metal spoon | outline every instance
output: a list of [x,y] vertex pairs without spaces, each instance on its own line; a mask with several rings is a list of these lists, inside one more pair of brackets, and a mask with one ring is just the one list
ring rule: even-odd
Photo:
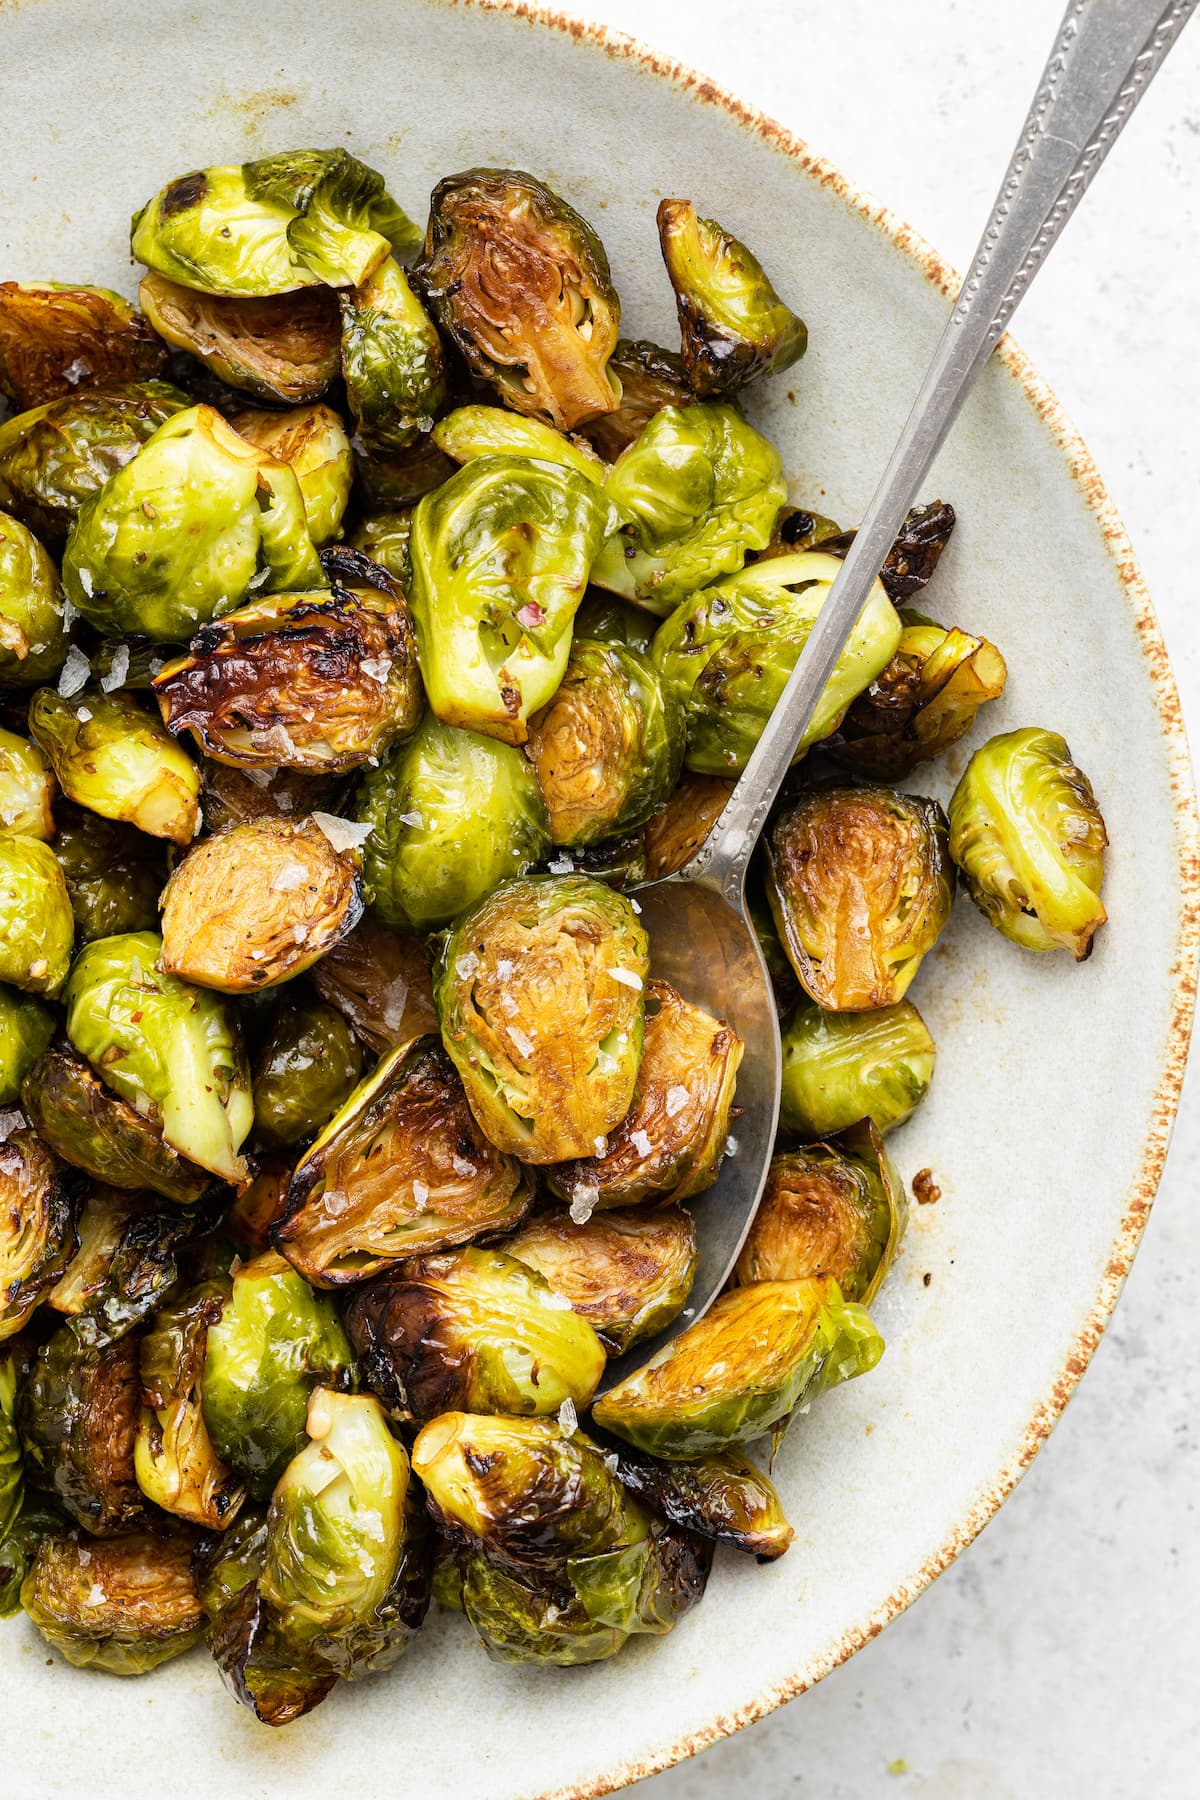
[[691,999],[732,1024],[747,1045],[735,1096],[742,1113],[717,1183],[696,1203],[699,1262],[688,1309],[657,1340],[610,1364],[601,1387],[606,1389],[704,1314],[723,1287],[755,1214],[765,1183],[778,1120],[781,1071],[780,1037],[771,983],[745,902],[746,867],[800,739],[912,503],[971,388],[1049,250],[1190,16],[1197,0],[1071,0],[969,272],[893,454],[795,669],[725,809],[698,854],[678,874],[639,889],[638,900],[651,941],[654,970]]

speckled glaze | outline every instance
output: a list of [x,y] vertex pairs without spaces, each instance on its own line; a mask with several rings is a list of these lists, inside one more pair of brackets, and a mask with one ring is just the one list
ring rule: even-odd
[[[818,1679],[892,1619],[983,1526],[1045,1440],[1106,1324],[1154,1196],[1185,1059],[1200,937],[1200,840],[1177,693],[1132,552],[1087,452],[1017,348],[1007,343],[979,385],[927,489],[954,500],[961,521],[928,603],[941,619],[987,630],[1009,657],[1010,686],[984,730],[1038,723],[1063,731],[1099,792],[1113,841],[1105,896],[1111,918],[1088,965],[1020,954],[963,904],[914,989],[942,1058],[929,1102],[891,1144],[905,1176],[931,1166],[943,1196],[915,1209],[906,1248],[875,1311],[890,1348],[874,1375],[831,1396],[793,1429],[776,1468],[798,1535],[792,1552],[770,1570],[720,1558],[704,1603],[668,1640],[638,1642],[609,1666],[543,1674],[492,1667],[458,1618],[437,1618],[395,1674],[343,1692],[281,1734],[257,1726],[226,1697],[202,1652],[137,1683],[78,1673],[55,1661],[24,1621],[0,1626],[0,1672],[7,1706],[4,1800],[53,1800],[91,1790],[100,1762],[128,1800],[160,1795],[164,1768],[227,1799],[348,1793],[418,1800],[584,1800],[659,1769],[757,1717]],[[940,327],[953,277],[934,253],[806,147],[709,84],[630,45],[547,15],[432,0],[162,4],[133,16],[124,0],[0,0],[0,117],[42,120],[44,129],[8,132],[0,208],[0,276],[97,279],[132,292],[124,221],[163,180],[190,167],[307,143],[343,143],[386,172],[396,197],[418,217],[436,176],[478,162],[529,165],[592,217],[611,254],[629,333],[673,341],[672,311],[656,248],[652,214],[662,194],[690,195],[749,239],[809,322],[811,351],[755,408],[782,448],[794,497],[849,523],[860,513]],[[945,798],[965,758],[962,750],[908,784]]]

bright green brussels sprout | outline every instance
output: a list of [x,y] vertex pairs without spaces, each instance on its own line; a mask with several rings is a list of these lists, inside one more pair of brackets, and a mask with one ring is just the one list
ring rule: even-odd
[[106,818],[88,809],[62,801],[56,806],[57,828],[52,847],[65,877],[80,941],[85,943],[101,937],[156,928],[158,918],[158,900],[168,875],[162,841],[132,827]]
[[312,1139],[347,1100],[361,1076],[363,1059],[361,1048],[346,1018],[335,1008],[309,994],[283,994],[255,1060],[252,1083],[256,1137],[267,1146],[289,1147]]
[[140,1675],[189,1649],[201,1639],[204,1621],[191,1568],[191,1540],[142,1531],[103,1542],[84,1543],[75,1535],[57,1535],[43,1540],[22,1586],[21,1601],[25,1611],[52,1650],[76,1667],[100,1669],[116,1675]]
[[67,653],[64,619],[64,601],[57,571],[47,552],[22,522],[0,511],[0,687],[36,685],[59,674]]
[[682,766],[685,739],[683,714],[674,694],[644,657],[629,647],[576,636],[561,685],[546,706],[530,718],[527,750],[549,811],[552,842],[579,847],[644,826],[676,783]]
[[368,450],[386,452],[404,449],[429,430],[446,397],[445,358],[439,335],[398,263],[390,256],[360,284],[340,295],[342,323],[341,362],[347,397],[359,437]]
[[523,873],[543,857],[550,841],[546,809],[535,773],[521,751],[492,737],[445,724],[429,713],[414,734],[396,748],[385,762],[365,775],[356,802],[356,817],[372,829],[363,847],[363,874],[374,912],[385,925],[426,933],[448,924],[506,880]]
[[14,834],[34,838],[47,839],[54,835],[55,823],[52,807],[55,790],[53,777],[39,747],[0,727],[0,835]]
[[139,1408],[138,1343],[133,1333],[99,1346],[84,1347],[73,1321],[68,1321],[40,1348],[35,1365],[19,1390],[17,1410],[28,1480],[53,1493],[74,1521],[98,1537],[117,1535],[143,1519],[144,1508],[134,1471],[134,1444]]
[[367,1380],[397,1418],[423,1423],[454,1409],[521,1416],[557,1413],[566,1400],[582,1409],[592,1397],[605,1367],[605,1350],[592,1326],[534,1270],[500,1250],[468,1247],[413,1259],[398,1272],[359,1291],[349,1305],[346,1323]]
[[581,875],[518,879],[498,889],[458,923],[445,941],[435,979],[435,997],[444,1043],[461,1076],[473,1113],[492,1142],[527,1163],[545,1164],[593,1154],[598,1140],[616,1127],[631,1107],[643,1049],[645,981],[649,971],[647,937],[627,899],[602,883]]
[[670,405],[657,412],[611,470],[605,490],[624,521],[615,535],[609,537],[591,572],[593,581],[663,617],[695,590],[742,567],[748,553],[764,549],[787,494],[779,453],[728,404],[703,404],[682,409]]
[[3,1554],[3,1543],[20,1513],[24,1491],[24,1482],[21,1444],[15,1418],[16,1394],[21,1371],[17,1357],[10,1351],[0,1351],[0,1558]]
[[399,1261],[514,1227],[524,1215],[532,1197],[532,1181],[515,1159],[495,1149],[476,1124],[452,1063],[436,1039],[426,1037],[390,1052],[350,1096],[296,1168],[288,1190],[286,1213],[273,1232],[275,1244],[311,1284],[331,1287],[361,1281]]
[[692,391],[705,398],[734,391],[764,373],[780,373],[798,360],[807,349],[807,331],[803,321],[782,302],[754,254],[713,219],[699,218],[691,201],[664,198],[658,206],[657,219],[661,249],[676,300],[682,339],[682,359]]
[[412,251],[420,237],[387,193],[382,178],[343,149],[284,152],[241,165],[214,167],[176,177],[133,217],[130,243],[134,257],[177,283],[212,294],[248,298],[276,295],[321,283],[340,288],[362,281],[393,250]]
[[596,1402],[592,1412],[595,1424],[654,1456],[685,1461],[751,1441],[783,1423],[804,1400],[872,1368],[883,1353],[883,1342],[864,1307],[843,1300],[836,1283],[829,1278],[761,1283],[724,1294],[704,1316]]
[[26,284],[8,281],[0,283],[0,391],[19,412],[83,389],[154,377],[165,372],[168,354],[130,302],[110,289],[45,282]]
[[412,598],[424,681],[432,709],[441,720],[519,744],[526,740],[528,715],[549,700],[565,673],[571,640],[571,623],[613,512],[599,490],[571,469],[528,457],[490,456],[473,460],[416,505],[411,534]]
[[353,478],[353,458],[349,439],[339,415],[326,405],[314,404],[283,412],[252,410],[236,413],[228,420],[239,436],[293,469],[299,483],[311,542],[318,547],[340,538],[342,520],[349,502]]
[[338,1008],[349,1020],[360,1040],[379,1056],[394,1048],[407,1047],[417,1038],[438,1029],[432,993],[429,948],[423,939],[386,929],[368,914],[354,931],[314,965],[309,978],[323,998]]
[[620,1442],[617,1449],[619,1481],[669,1522],[727,1544],[762,1563],[778,1559],[790,1548],[794,1535],[773,1482],[740,1450],[735,1448],[684,1462],[660,1462]]
[[1108,835],[1088,777],[1074,763],[1064,738],[1043,728],[1027,728],[994,736],[973,755],[950,800],[950,854],[963,873],[972,899],[993,925],[1010,940],[1032,951],[1068,950],[1080,962],[1090,954],[1093,936],[1108,917],[1099,896]]
[[783,1059],[780,1127],[811,1143],[846,1129],[862,1118],[870,1118],[881,1134],[889,1131],[909,1117],[927,1093],[934,1069],[935,1045],[917,1008],[907,1000],[866,1013],[830,1013],[804,998],[782,1027]]
[[575,617],[574,630],[575,639],[586,638],[595,639],[607,644],[624,645],[644,656],[649,652],[656,628],[654,616],[645,610],[601,589],[589,588]]
[[583,421],[615,410],[620,390],[606,369],[618,337],[619,305],[602,243],[584,219],[542,183],[521,171],[477,168],[442,179],[434,189],[420,272],[422,288],[439,326],[455,342],[473,374],[491,383],[510,410],[544,419],[560,430],[571,430]]
[[62,986],[69,968],[74,937],[74,919],[65,880],[52,850],[42,840],[26,836],[0,835],[0,980],[29,992],[55,997]]
[[55,1031],[55,1017],[51,1008],[39,999],[0,984],[0,1107],[9,1107],[18,1099],[24,1078],[46,1049]]
[[223,384],[261,399],[298,404],[319,399],[339,373],[338,301],[323,285],[283,296],[252,299],[212,297],[153,273],[143,279],[138,290],[141,304],[158,334],[175,348],[191,354]]
[[410,579],[409,546],[412,521],[412,507],[398,507],[394,510],[376,510],[363,517],[347,539],[351,546],[362,551],[407,589]]
[[113,1341],[144,1323],[177,1286],[181,1259],[194,1238],[211,1222],[202,1214],[165,1206],[152,1194],[93,1185],[88,1192],[77,1220],[78,1247],[45,1301],[50,1308],[73,1319],[78,1342],[86,1348]]
[[[678,606],[657,631],[650,654],[667,687],[672,690],[687,718],[687,766],[706,774],[736,775],[745,767],[801,653],[842,564],[834,557],[811,552],[769,559],[703,589]],[[887,667],[901,639],[901,621],[878,581],[828,681],[813,719],[797,745],[796,758],[835,729],[851,702]]]
[[857,1012],[893,1005],[903,997],[924,955],[930,950],[948,921],[955,893],[945,814],[935,801],[875,787],[845,787],[807,793],[776,819],[767,837],[768,893],[779,932],[802,987],[818,1005],[830,1011]]
[[196,766],[172,739],[147,703],[125,691],[106,693],[88,687],[67,699],[48,687],[34,694],[29,709],[29,730],[50,761],[57,780],[67,798],[105,818],[127,823],[151,837],[166,838],[178,845],[190,844],[199,826],[200,775]]
[[74,1048],[88,1058],[107,1086],[160,1129],[165,1143],[192,1162],[227,1180],[239,1180],[245,1172],[238,1151],[253,1122],[253,1105],[244,1053],[232,1019],[218,996],[161,971],[162,938],[147,931],[100,939],[85,947],[76,958],[64,992],[68,1036]]
[[294,470],[240,437],[212,407],[199,405],[175,414],[149,438],[138,454],[82,505],[63,555],[63,585],[75,608],[105,635],[141,634],[159,642],[180,642],[209,620],[233,610],[253,589],[271,592],[324,586],[324,576],[309,533],[302,492]]
[[686,771],[679,783],[647,825],[644,834],[647,879],[656,880],[673,873],[685,866],[699,850],[724,810],[735,784],[729,779],[701,775]]
[[504,408],[473,403],[458,407],[435,424],[432,435],[435,445],[460,464],[488,455],[525,456],[570,468],[595,485],[602,487],[608,473],[602,461],[588,446],[533,418],[525,417]]
[[620,400],[616,410],[583,423],[580,433],[607,463],[612,463],[635,441],[651,418],[665,406],[687,407],[695,398],[684,371],[681,357],[649,341],[620,339],[609,362],[609,373],[620,383]]
[[0,1343],[16,1334],[54,1285],[73,1254],[76,1244],[75,1217],[82,1183],[74,1172],[66,1168],[31,1130],[16,1129],[0,1143]]
[[595,1331],[609,1353],[616,1356],[643,1339],[654,1336],[682,1311],[690,1293],[697,1262],[694,1222],[682,1206],[655,1211],[606,1211],[581,1223],[560,1212],[546,1212],[531,1220],[502,1245],[506,1253],[539,1273]]
[[162,1509],[207,1529],[222,1530],[232,1523],[246,1496],[244,1487],[214,1449],[204,1421],[201,1390],[209,1327],[221,1317],[225,1296],[219,1284],[207,1283],[163,1307],[140,1343],[140,1412],[134,1455],[136,1479],[144,1495]]
[[204,1422],[218,1455],[241,1474],[252,1494],[265,1499],[303,1442],[309,1396],[316,1385],[346,1378],[351,1366],[351,1349],[330,1301],[314,1291],[279,1255],[269,1252],[240,1267],[233,1276],[232,1292],[219,1319],[209,1324],[201,1387]]

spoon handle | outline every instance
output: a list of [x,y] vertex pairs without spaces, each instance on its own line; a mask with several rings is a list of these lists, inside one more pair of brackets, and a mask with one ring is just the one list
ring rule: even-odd
[[735,904],[740,897],[747,862],[804,731],[925,476],[973,384],[1054,242],[1194,10],[1194,0],[1071,0],[977,251],[902,433],[799,660],[716,827],[685,874],[723,891]]

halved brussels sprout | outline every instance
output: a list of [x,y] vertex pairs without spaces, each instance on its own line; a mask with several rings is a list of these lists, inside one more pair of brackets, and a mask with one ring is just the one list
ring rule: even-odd
[[[742,772],[802,651],[842,564],[835,557],[810,552],[766,560],[701,590],[676,608],[656,633],[651,653],[665,683],[675,694],[687,719],[687,766],[715,776]],[[796,758],[835,729],[851,702],[887,667],[901,639],[901,622],[880,583],[876,582],[797,748]]]
[[445,941],[434,987],[444,1043],[462,1079],[472,1111],[492,1143],[529,1163],[546,1164],[593,1153],[597,1139],[612,1131],[630,1110],[642,1055],[644,1026],[643,986],[648,973],[648,941],[628,900],[605,885],[582,875],[519,879],[500,888],[460,921]]
[[813,1143],[869,1117],[880,1133],[888,1132],[909,1117],[927,1093],[934,1069],[935,1045],[917,1008],[909,1001],[863,1013],[830,1013],[804,998],[782,1028],[783,1063],[780,1128]]
[[319,547],[340,537],[342,520],[349,503],[353,478],[353,458],[349,439],[339,415],[326,405],[314,404],[283,412],[251,410],[234,414],[229,421],[237,434],[294,470],[301,490],[310,538]]
[[439,1028],[432,993],[429,948],[421,939],[387,929],[368,916],[352,932],[321,959],[310,972],[310,979],[322,997],[342,1011],[367,1047],[379,1056]]
[[253,1495],[268,1497],[290,1459],[302,1446],[309,1399],[314,1387],[344,1381],[353,1363],[350,1347],[330,1300],[315,1293],[281,1256],[269,1252],[238,1268],[232,1279],[232,1292],[219,1319],[210,1322],[201,1385],[203,1419],[218,1455],[240,1473]]
[[161,1131],[164,1142],[194,1163],[229,1181],[241,1179],[245,1168],[237,1152],[252,1123],[253,1107],[245,1056],[232,1019],[218,996],[161,971],[162,939],[150,931],[100,939],[84,948],[76,958],[64,992],[68,1036],[74,1048],[88,1058],[105,1083]]
[[209,1529],[223,1530],[231,1524],[245,1498],[245,1488],[215,1451],[204,1422],[200,1392],[210,1326],[221,1317],[225,1294],[211,1282],[164,1306],[142,1340],[140,1350],[141,1407],[135,1446],[135,1474],[143,1495],[166,1511]]
[[620,385],[620,400],[616,410],[583,423],[581,433],[606,462],[612,463],[635,441],[651,418],[665,406],[687,407],[695,397],[685,375],[682,360],[677,354],[648,341],[619,339],[609,363],[609,372]]
[[39,838],[0,834],[0,981],[35,994],[56,996],[68,974],[74,937],[74,919],[65,879],[51,848]]
[[499,1152],[476,1126],[454,1067],[436,1040],[424,1038],[412,1048],[392,1050],[352,1094],[296,1168],[289,1190],[286,1215],[273,1233],[275,1244],[309,1282],[328,1287],[362,1280],[400,1260],[510,1229],[523,1218],[532,1197],[532,1180],[514,1159]]
[[530,719],[527,751],[549,810],[552,842],[562,845],[580,846],[642,827],[676,784],[682,765],[685,739],[683,715],[673,693],[646,659],[628,646],[575,637],[561,685],[547,705]]
[[29,730],[49,760],[66,798],[106,818],[128,823],[152,837],[165,838],[179,845],[190,844],[199,826],[200,773],[190,758],[175,744],[149,706],[133,694],[122,691],[107,693],[88,688],[66,699],[50,688],[41,688],[32,698],[29,711]]
[[284,994],[255,1060],[252,1081],[256,1137],[268,1146],[289,1147],[313,1139],[347,1100],[362,1074],[363,1052],[347,1020],[337,1009],[309,995]]
[[1035,952],[1065,948],[1080,962],[1090,954],[1094,934],[1108,917],[1099,896],[1108,835],[1088,777],[1074,764],[1068,744],[1060,735],[1041,728],[1026,728],[995,736],[974,753],[950,800],[950,854],[964,875],[971,897],[990,922],[1008,939]]
[[181,1258],[194,1237],[210,1223],[203,1215],[161,1205],[154,1195],[98,1186],[89,1191],[77,1220],[78,1246],[58,1281],[45,1297],[48,1307],[73,1319],[76,1339],[85,1349],[112,1342],[144,1323],[177,1287]]
[[134,257],[173,281],[212,294],[248,298],[277,295],[321,283],[340,288],[363,280],[393,250],[412,251],[420,236],[386,192],[382,177],[342,149],[287,151],[240,165],[225,165],[188,173],[170,182],[132,218],[131,247]]
[[53,777],[39,747],[15,734],[0,727],[0,835],[14,834],[46,840],[54,835],[55,823],[52,805],[56,788]]
[[84,1347],[72,1321],[62,1325],[40,1349],[35,1364],[19,1391],[17,1416],[24,1448],[27,1478],[53,1493],[74,1521],[98,1537],[117,1535],[142,1519],[145,1510],[134,1472],[134,1443],[139,1406],[138,1343],[133,1333],[99,1346]]
[[435,444],[459,465],[489,455],[525,456],[570,468],[597,486],[603,486],[607,471],[598,456],[586,445],[539,421],[500,407],[472,403],[458,407],[436,423],[432,433]]
[[648,880],[660,879],[684,867],[700,849],[728,803],[734,787],[733,780],[687,772],[645,828],[646,874]]
[[548,1170],[550,1188],[571,1202],[573,1214],[651,1200],[659,1204],[691,1198],[715,1182],[728,1137],[736,1079],[745,1046],[732,1027],[683,999],[669,983],[651,979],[646,986],[647,1013],[643,1056],[630,1109],[605,1141],[596,1141],[588,1157]]
[[809,793],[776,819],[767,838],[768,893],[781,938],[806,993],[826,1010],[852,1012],[893,1005],[903,997],[924,955],[931,949],[949,918],[955,891],[945,815],[936,801],[873,787],[847,787]]
[[732,405],[712,403],[687,407],[666,406],[656,413],[611,470],[605,491],[623,519],[618,531],[607,540],[592,569],[592,580],[663,617],[696,589],[741,568],[749,553],[765,549],[787,494],[779,454],[766,438],[753,429]]
[[140,1675],[191,1648],[202,1636],[204,1620],[191,1567],[192,1540],[142,1531],[101,1542],[84,1543],[75,1535],[50,1536],[42,1542],[21,1590],[22,1607],[52,1649],[75,1667],[100,1669],[116,1675]]
[[32,995],[23,994],[12,988],[0,984],[0,1107],[9,1107],[18,1099],[25,1077],[47,1048],[55,1029],[55,1015],[50,1007]]
[[692,390],[702,398],[730,392],[765,373],[779,373],[797,361],[807,349],[807,331],[803,321],[782,302],[753,252],[712,219],[699,218],[691,201],[664,198],[658,206],[657,219],[661,250],[675,296],[682,338],[682,359]]
[[339,853],[316,821],[267,817],[228,827],[198,844],[174,870],[163,896],[161,968],[168,974],[226,994],[248,993],[295,977],[355,927],[363,912],[362,885],[353,856]]
[[125,298],[107,288],[7,281],[0,284],[0,391],[19,412],[83,389],[155,377],[165,372],[168,354],[144,320]]
[[0,511],[0,687],[31,686],[57,676],[67,654],[63,595],[56,569],[48,553],[22,522]]
[[605,1351],[595,1331],[536,1271],[500,1250],[470,1247],[411,1260],[401,1271],[360,1291],[349,1304],[346,1323],[367,1380],[397,1418],[424,1423],[454,1409],[519,1416],[557,1414],[566,1400],[582,1409],[591,1398],[605,1368]]
[[363,873],[374,913],[387,925],[425,933],[445,926],[507,879],[524,873],[544,855],[550,841],[546,810],[535,773],[519,750],[492,737],[447,725],[428,713],[415,733],[396,748],[385,762],[365,775],[356,801],[356,817],[372,830],[363,847]]
[[394,509],[373,511],[360,519],[347,542],[363,552],[407,589],[410,579],[409,544],[413,511],[408,505]]
[[589,1322],[610,1354],[617,1356],[642,1339],[654,1336],[682,1311],[690,1293],[697,1262],[694,1222],[683,1207],[659,1212],[609,1211],[580,1223],[560,1213],[544,1213],[533,1219],[502,1246],[507,1254],[540,1273],[556,1293],[566,1298],[576,1314]]
[[0,1142],[0,1343],[16,1334],[57,1281],[76,1247],[75,1217],[81,1186],[78,1176],[64,1166],[31,1130],[17,1129]]
[[394,258],[389,257],[360,284],[341,294],[341,366],[350,408],[359,437],[368,450],[388,452],[406,448],[429,430],[446,397],[445,358],[439,334],[414,292],[408,278]]
[[438,324],[463,354],[473,374],[492,383],[510,410],[543,418],[562,431],[615,409],[620,391],[606,369],[617,340],[620,307],[602,243],[585,220],[541,182],[521,171],[478,168],[442,179],[434,189],[420,272],[421,286]]
[[265,817],[296,817],[327,809],[335,800],[336,778],[283,768],[273,769],[243,768],[205,758],[201,765],[201,808],[206,830],[212,832]]
[[621,1442],[617,1451],[619,1481],[669,1522],[727,1544],[762,1563],[776,1560],[789,1549],[795,1535],[773,1482],[740,1450],[735,1448],[683,1462],[660,1462]]
[[724,1294],[704,1316],[653,1356],[647,1364],[605,1393],[592,1408],[595,1423],[653,1456],[685,1461],[751,1441],[783,1423],[804,1400],[872,1368],[883,1353],[883,1342],[864,1307],[844,1301],[832,1278],[760,1283]]
[[179,643],[210,619],[232,611],[251,591],[296,590],[324,586],[324,577],[309,532],[302,493],[294,470],[242,439],[212,407],[199,405],[174,414],[108,482],[82,505],[65,549],[62,581],[73,606],[105,635],[142,634],[158,642]]
[[158,918],[158,900],[168,875],[162,841],[128,825],[102,817],[91,810],[61,800],[56,807],[57,830],[52,847],[65,877],[79,940],[85,943],[101,937],[156,928]]
[[648,653],[656,628],[656,620],[645,609],[598,588],[588,590],[575,617],[574,626],[574,639],[589,638],[608,644],[624,645],[644,656]]
[[518,745],[526,740],[528,716],[550,699],[567,669],[572,621],[613,513],[599,488],[573,470],[530,457],[486,456],[469,463],[416,505],[410,542],[412,569],[411,601],[417,628],[422,673],[432,709],[442,722],[478,730]]
[[563,1564],[547,1570],[515,1569],[498,1565],[473,1548],[458,1551],[455,1564],[460,1576],[462,1608],[491,1659],[498,1662],[569,1667],[588,1665],[615,1655],[629,1639],[626,1631],[590,1617]]
[[[22,1361],[10,1350],[0,1352],[0,1558],[3,1558],[3,1545],[21,1510],[24,1492],[24,1482],[21,1445],[15,1417],[17,1387],[22,1371]],[[0,1569],[0,1587],[4,1586],[3,1571]]]
[[278,297],[253,299],[213,297],[152,272],[142,280],[139,290],[141,305],[157,332],[169,344],[194,356],[215,376],[230,387],[264,399],[299,404],[319,399],[339,374],[339,325],[336,298],[323,286]]

